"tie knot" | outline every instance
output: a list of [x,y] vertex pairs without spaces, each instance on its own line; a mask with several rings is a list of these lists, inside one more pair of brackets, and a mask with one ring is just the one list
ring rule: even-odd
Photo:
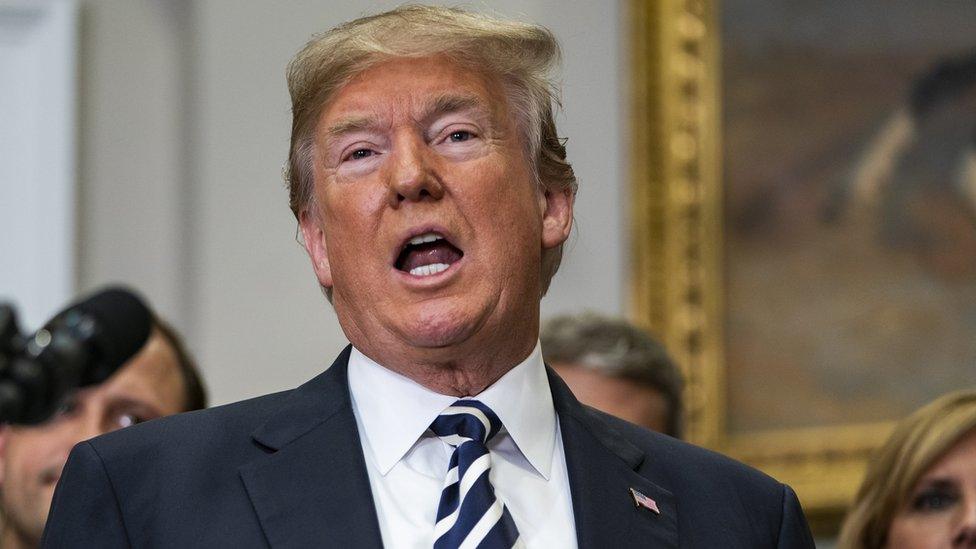
[[495,413],[487,406],[477,400],[459,400],[443,411],[433,422],[430,428],[440,438],[452,446],[458,447],[467,440],[474,440],[484,445],[500,430],[501,422]]

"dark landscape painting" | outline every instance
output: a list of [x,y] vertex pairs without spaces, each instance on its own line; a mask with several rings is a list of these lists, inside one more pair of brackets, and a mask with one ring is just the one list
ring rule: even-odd
[[728,0],[721,3],[726,329],[730,429],[734,432],[846,424],[897,419],[941,393],[976,384],[976,1],[760,1]]

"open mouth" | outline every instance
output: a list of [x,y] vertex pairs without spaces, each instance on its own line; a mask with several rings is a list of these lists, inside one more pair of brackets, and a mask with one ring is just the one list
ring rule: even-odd
[[404,245],[395,262],[395,268],[403,272],[422,277],[435,275],[447,270],[450,266],[461,259],[464,255],[462,251],[453,245],[441,234],[434,232],[428,232],[411,238]]

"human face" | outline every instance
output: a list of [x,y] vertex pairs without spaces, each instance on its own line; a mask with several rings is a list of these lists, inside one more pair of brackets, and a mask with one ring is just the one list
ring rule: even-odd
[[659,432],[667,432],[669,415],[668,403],[664,396],[658,391],[630,380],[611,377],[575,364],[553,363],[552,366],[578,399],[583,403],[594,407],[602,411],[635,424],[643,426]]
[[917,482],[906,504],[892,520],[887,545],[888,549],[916,549],[976,547],[976,431],[972,431],[937,461]]
[[71,448],[77,443],[98,435],[150,419],[183,411],[185,405],[183,381],[174,351],[158,333],[154,333],[142,350],[104,383],[77,392],[56,416],[43,424],[35,426],[0,426],[0,499],[5,517],[3,539],[5,544],[15,536],[29,546],[38,544],[46,520],[54,489]]
[[[514,364],[529,354],[537,340],[541,251],[560,245],[567,238],[572,218],[572,194],[539,192],[502,87],[492,79],[442,57],[390,59],[373,66],[348,82],[323,109],[316,132],[314,204],[301,215],[301,228],[320,284],[333,289],[333,301],[341,326],[352,343],[370,357],[396,370],[399,363],[450,360],[472,354]],[[436,241],[411,246],[425,236]]]

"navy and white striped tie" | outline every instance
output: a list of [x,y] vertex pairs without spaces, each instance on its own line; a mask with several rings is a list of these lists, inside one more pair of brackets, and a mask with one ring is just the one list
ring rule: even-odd
[[454,448],[439,505],[435,527],[434,549],[478,548],[483,549],[509,549],[523,546],[519,539],[519,533],[509,512],[501,500],[496,497],[489,479],[490,457],[486,444],[501,429],[501,422],[490,408],[475,400],[459,400],[434,420],[430,428],[440,439]]

